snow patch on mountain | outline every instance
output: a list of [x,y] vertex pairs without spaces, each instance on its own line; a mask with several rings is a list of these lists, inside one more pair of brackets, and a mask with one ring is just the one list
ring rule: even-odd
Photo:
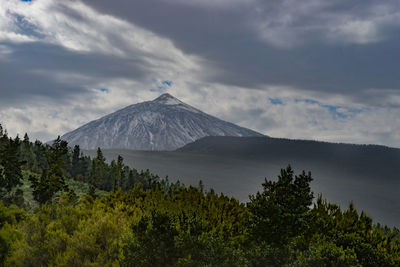
[[78,145],[83,149],[112,148],[142,150],[174,150],[194,141],[206,136],[264,136],[256,132],[219,119],[203,112],[177,99],[169,94],[163,94],[154,100],[136,104],[127,107],[94,121],[88,123],[77,129],[62,136],[62,139],[67,141],[71,146]]

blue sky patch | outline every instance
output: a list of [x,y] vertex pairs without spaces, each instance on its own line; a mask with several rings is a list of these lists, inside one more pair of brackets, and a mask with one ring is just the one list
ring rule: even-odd
[[316,104],[320,105],[322,104],[318,101],[311,99],[296,99],[295,102],[297,103],[301,102],[309,104]]
[[162,84],[168,86],[168,87],[172,86],[173,82],[172,84],[172,81],[164,80],[166,81],[162,81]]
[[32,2],[32,0],[20,0],[23,2]]
[[96,89],[104,93],[109,93],[109,89],[107,88],[98,88]]
[[153,85],[152,89],[151,87],[150,90],[152,92],[165,93],[167,90],[167,88],[172,86],[173,84],[173,82],[168,80],[160,80],[154,78],[152,79]]
[[283,105],[282,99],[281,101],[279,98],[269,98],[270,103],[274,105]]
[[[301,103],[299,102],[310,104],[314,104],[326,109],[332,114],[334,119],[339,118],[345,119],[351,117],[356,114],[360,113],[364,110],[361,109],[351,108],[341,106],[324,104],[316,100],[310,99],[296,99],[295,102],[297,103]],[[344,110],[346,112],[341,112],[340,110]]]
[[[9,15],[13,18],[14,22],[18,29],[18,30],[15,31],[20,34],[34,37],[39,38],[44,38],[45,35],[38,30],[37,26],[36,26],[27,19],[26,18],[26,17],[19,14],[10,12]],[[23,1],[26,2],[32,2],[30,1]]]

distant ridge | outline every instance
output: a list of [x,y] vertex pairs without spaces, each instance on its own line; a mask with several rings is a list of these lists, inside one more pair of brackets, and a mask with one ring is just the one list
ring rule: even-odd
[[111,114],[105,116],[97,120],[92,121],[75,130],[65,134],[61,138],[67,141],[71,146],[78,145],[83,149],[95,149],[99,147],[106,149],[161,150],[174,150],[187,144],[207,136],[233,136],[237,137],[264,136],[256,132],[219,119],[203,112],[193,107],[166,93],[151,101],[144,102],[128,106]]
[[[338,143],[323,141],[280,138],[267,137],[269,136],[241,138],[225,136],[211,136],[202,138],[177,149],[177,151],[184,152],[188,152],[224,155],[222,154],[233,155],[238,154],[242,156],[246,154],[252,155],[271,154],[277,156],[282,154],[303,157],[317,152],[321,154],[343,153],[343,156],[354,157],[354,151],[359,151],[363,155],[366,153],[371,153],[376,156],[379,151],[394,153],[400,155],[400,149],[383,145],[367,144]],[[349,156],[347,152],[352,151]],[[357,158],[362,157],[358,154]]]
[[[173,181],[179,180],[186,184],[197,185],[200,179],[208,186],[212,187],[215,191],[234,196],[242,201],[248,201],[248,195],[263,189],[260,186],[266,176],[269,180],[278,176],[279,170],[289,164],[298,172],[303,170],[311,171],[314,179],[311,185],[315,195],[322,193],[323,197],[346,208],[351,201],[361,210],[365,211],[376,220],[391,226],[400,227],[400,195],[397,191],[400,187],[400,149],[377,145],[365,145],[334,143],[304,140],[295,140],[266,137],[243,137],[213,136],[200,139],[174,151],[161,151],[103,150],[105,157],[111,161],[121,155],[129,166],[141,169],[149,169],[163,177],[167,175]],[[96,156],[96,150],[88,151],[92,156]]]

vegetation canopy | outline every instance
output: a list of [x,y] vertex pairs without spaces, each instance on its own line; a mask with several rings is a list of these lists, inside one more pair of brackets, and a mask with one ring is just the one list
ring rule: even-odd
[[237,199],[205,190],[202,182],[196,187],[170,182],[167,177],[163,179],[147,171],[139,171],[125,165],[122,156],[108,164],[99,147],[96,157],[92,159],[82,154],[79,147],[69,148],[67,144],[58,137],[51,146],[38,142],[30,142],[27,134],[21,142],[18,137],[10,138],[0,125],[0,266],[319,266],[400,266],[400,249],[399,230],[373,223],[372,219],[363,212],[359,213],[351,203],[344,211],[337,205],[330,203],[319,195],[316,200],[310,186],[312,174],[303,172],[296,175],[290,166],[283,169],[276,180],[266,180],[262,185],[262,191],[250,196],[248,203],[240,203]]

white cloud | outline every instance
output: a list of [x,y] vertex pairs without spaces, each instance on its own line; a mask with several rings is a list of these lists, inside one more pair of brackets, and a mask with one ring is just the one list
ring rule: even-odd
[[[400,148],[400,118],[396,115],[400,113],[400,106],[394,107],[372,107],[358,103],[354,103],[350,100],[340,97],[327,97],[327,95],[310,93],[306,95],[319,103],[309,103],[305,101],[297,101],[304,98],[304,94],[294,88],[273,86],[266,88],[262,91],[236,87],[229,87],[222,85],[201,86],[197,94],[192,94],[186,97],[183,95],[182,99],[198,108],[218,117],[258,131],[273,137],[278,137],[296,139],[307,139],[334,142],[340,142],[364,144],[381,144]],[[270,102],[270,98],[276,98],[282,101],[283,105],[274,105]],[[328,106],[339,106],[334,113]],[[342,113],[339,117],[336,112]]]
[[[79,1],[62,2],[51,0],[36,0],[30,3],[10,0],[0,2],[0,41],[15,42],[22,40],[33,41],[55,45],[81,54],[93,53],[107,55],[127,61],[139,59],[141,66],[146,72],[147,77],[141,77],[142,82],[127,78],[110,78],[98,76],[92,77],[79,70],[65,70],[33,69],[28,72],[42,76],[62,84],[68,84],[86,88],[82,94],[58,100],[35,97],[26,100],[17,106],[6,109],[1,109],[0,120],[9,130],[13,134],[22,134],[26,131],[40,133],[35,138],[42,138],[63,133],[100,116],[129,104],[142,101],[157,96],[157,92],[150,92],[151,78],[157,78],[175,81],[184,80],[196,80],[196,74],[201,72],[202,67],[201,60],[195,56],[185,54],[175,47],[171,41],[123,20],[107,15],[101,14]],[[19,28],[16,16],[28,23],[39,39],[33,38],[31,32],[25,32]],[[12,61],[12,48],[1,45],[0,50],[0,57]],[[21,120],[21,112],[31,121],[31,125],[26,125],[26,120]],[[105,88],[109,89],[109,94],[104,94],[94,88]],[[180,86],[178,81],[175,86]]]
[[[275,137],[311,139],[360,143],[377,143],[400,147],[400,120],[396,114],[400,114],[400,98],[394,90],[385,92],[372,90],[368,92],[374,97],[381,95],[381,103],[389,105],[370,107],[365,104],[354,103],[345,95],[301,90],[292,87],[276,86],[267,86],[258,90],[205,82],[202,77],[203,72],[212,73],[216,68],[196,56],[186,54],[177,48],[172,41],[123,20],[97,12],[79,1],[57,2],[53,0],[36,0],[29,4],[18,1],[4,0],[0,3],[0,40],[11,42],[41,42],[59,46],[79,54],[102,54],[126,60],[135,60],[139,58],[146,75],[138,79],[126,77],[122,78],[94,77],[78,70],[69,71],[36,69],[31,71],[60,83],[75,84],[85,88],[86,92],[59,100],[35,97],[10,108],[0,108],[0,122],[4,124],[12,135],[28,132],[33,137],[46,141],[92,120],[128,105],[156,98],[159,93],[150,91],[155,81],[170,80],[174,84],[166,90],[180,99],[208,113],[221,118]],[[285,1],[284,7],[288,10],[281,10],[270,18],[257,18],[259,30],[263,40],[275,46],[289,48],[307,41],[304,37],[311,31],[322,31],[321,38],[329,42],[334,42],[363,43],[381,40],[379,25],[394,23],[398,15],[385,15],[386,9],[375,15],[377,19],[370,22],[356,18],[346,18],[335,14],[331,16],[320,13],[322,1],[313,1],[301,5],[297,8],[291,7],[291,1]],[[300,17],[315,14],[321,17],[321,24],[316,26],[296,25]],[[24,18],[35,32],[25,32],[18,27],[15,20],[15,14]],[[11,47],[0,45],[0,58],[12,59]],[[324,105],[340,106],[337,111],[347,116],[337,118]],[[305,98],[318,100],[323,105],[296,101]],[[272,105],[269,98],[279,98],[284,105]],[[351,109],[361,109],[365,112],[354,113]],[[108,93],[101,92],[98,88],[108,88]],[[190,3],[200,5],[198,0]],[[204,5],[213,3],[205,0]]]
[[163,69],[167,66],[174,71],[181,69],[189,69],[194,71],[199,69],[195,56],[186,55],[176,48],[170,40],[158,36],[151,32],[120,19],[99,13],[83,3],[79,1],[60,2],[52,0],[37,0],[27,4],[21,1],[17,3],[13,0],[7,0],[1,3],[2,7],[0,15],[0,28],[2,32],[0,39],[7,41],[15,41],[17,37],[21,40],[32,41],[39,40],[18,29],[14,16],[20,16],[35,28],[35,32],[41,35],[40,41],[61,46],[71,50],[84,53],[94,52],[127,58],[139,56],[146,61],[156,69]]
[[255,0],[164,0],[162,1],[173,3],[177,3],[185,5],[199,6],[215,8],[217,7],[222,8],[231,8],[236,6],[245,5],[249,5],[255,2]]
[[378,34],[377,24],[372,21],[362,21],[352,20],[354,21],[349,21],[338,25],[333,27],[328,32],[328,38],[334,42],[344,42],[360,44],[365,44],[380,41],[380,37]]
[[265,42],[273,46],[286,49],[317,41],[333,44],[367,44],[381,41],[391,36],[386,30],[391,27],[399,28],[400,22],[400,13],[396,8],[392,8],[392,4],[387,2],[375,4],[367,3],[357,8],[358,13],[353,10],[347,10],[342,7],[335,8],[335,2],[330,2],[317,0],[302,2],[287,0],[270,9],[262,9],[258,10],[258,16],[254,17],[252,24],[260,38]]
[[20,30],[14,21],[16,20],[15,15],[13,12],[15,10],[22,7],[24,3],[20,1],[15,1],[5,0],[0,3],[0,41],[23,42],[28,42],[35,41],[36,39],[28,35],[19,32]]
[[[230,87],[223,85],[179,80],[174,81],[173,86],[167,91],[189,104],[219,118],[236,123],[274,137],[298,139],[308,139],[335,142],[360,143],[375,143],[391,146],[400,147],[400,118],[396,115],[400,113],[400,107],[370,107],[360,104],[353,103],[339,97],[328,102],[326,96],[314,94],[307,95],[319,103],[308,103],[297,99],[304,99],[304,95],[294,88],[272,86],[259,90],[250,90],[246,88]],[[38,138],[46,141],[66,132],[74,129],[86,123],[131,104],[151,100],[157,97],[159,93],[150,91],[146,83],[123,79],[116,79],[100,82],[91,88],[92,93],[71,98],[67,104],[56,105],[51,101],[41,101],[40,105],[30,105],[17,108],[11,108],[0,111],[0,120],[7,128],[11,135],[27,133],[31,133],[32,138]],[[336,112],[341,112],[346,117],[339,117],[323,105],[339,106]],[[282,101],[283,105],[274,105],[270,102],[270,98],[276,98]],[[110,91],[106,94],[95,88],[106,88]],[[363,110],[355,113],[351,110]]]

